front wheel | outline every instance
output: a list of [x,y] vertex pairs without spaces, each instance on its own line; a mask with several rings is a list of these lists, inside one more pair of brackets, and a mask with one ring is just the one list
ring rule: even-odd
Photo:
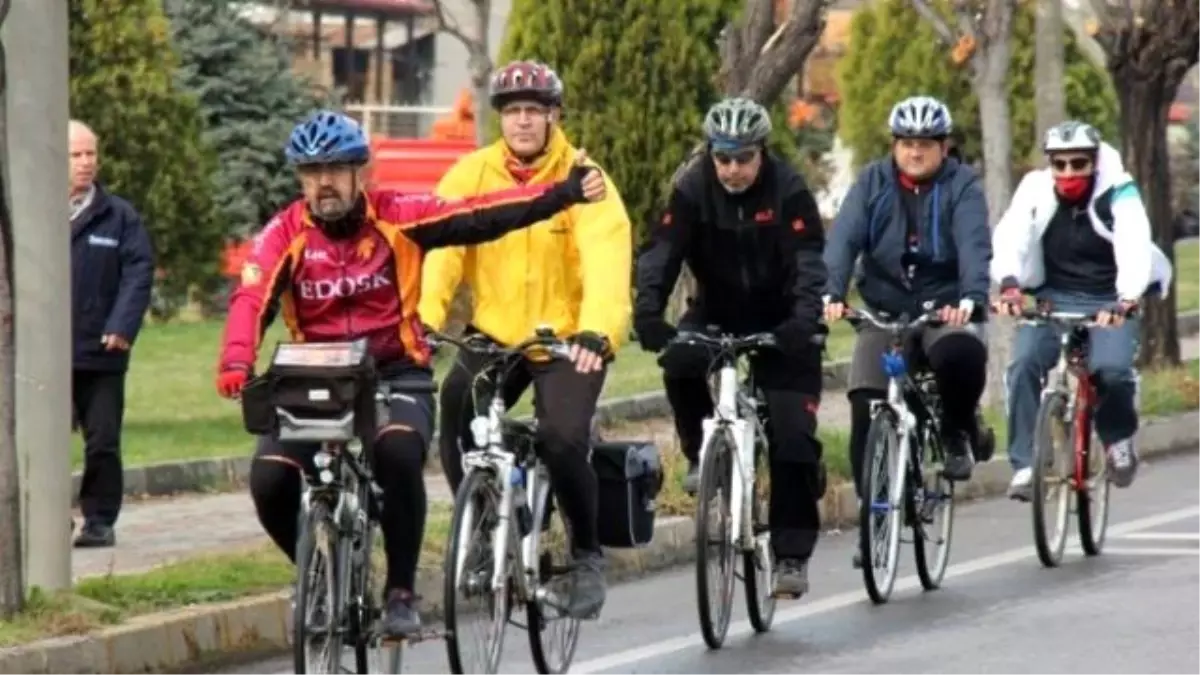
[[1057,567],[1061,562],[1067,534],[1070,498],[1071,494],[1070,483],[1074,470],[1070,445],[1071,434],[1065,419],[1067,401],[1063,395],[1055,393],[1044,398],[1038,414],[1032,458],[1032,514],[1035,544],[1040,562],[1047,567]]
[[295,673],[335,673],[341,671],[342,639],[340,622],[343,615],[337,561],[338,537],[327,507],[321,501],[313,501],[306,515],[301,515],[297,549],[297,583],[293,609],[293,652]]
[[889,408],[881,408],[872,420],[867,434],[863,465],[864,475],[862,481],[863,496],[860,506],[859,544],[864,584],[872,603],[881,604],[887,602],[894,586],[898,570],[900,537],[903,524],[904,499],[892,503],[893,482],[907,480],[904,474],[894,475],[901,445],[894,415]]
[[1106,536],[1109,512],[1110,482],[1107,472],[1106,457],[1102,447],[1093,441],[1091,412],[1086,410],[1079,413],[1086,416],[1076,424],[1074,443],[1083,445],[1076,450],[1082,454],[1080,465],[1083,475],[1078,475],[1076,493],[1078,524],[1081,547],[1086,555],[1093,556],[1101,553]]
[[493,578],[494,570],[493,539],[499,523],[500,494],[493,473],[482,470],[471,470],[458,489],[444,565],[444,609],[447,651],[450,668],[453,673],[498,673],[507,623],[509,596],[507,592],[494,590]]
[[722,646],[730,624],[735,577],[735,548],[731,531],[732,524],[731,495],[733,457],[736,447],[727,430],[722,428],[712,435],[704,452],[701,470],[701,478],[696,505],[696,575],[699,618],[704,640],[710,648],[717,649]]

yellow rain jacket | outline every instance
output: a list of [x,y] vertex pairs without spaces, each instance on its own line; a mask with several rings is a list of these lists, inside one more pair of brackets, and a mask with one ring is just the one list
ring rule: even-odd
[[[627,337],[631,308],[632,231],[630,221],[616,186],[606,174],[607,196],[602,202],[577,205],[531,227],[511,232],[496,241],[464,247],[452,247],[432,250],[424,260],[419,311],[422,320],[437,331],[444,327],[450,303],[461,281],[472,289],[473,302],[471,324],[503,344],[512,345],[532,336],[538,324],[548,324],[562,338],[588,330],[607,337],[615,351]],[[461,158],[442,178],[435,191],[438,196],[453,198],[478,195],[518,185],[506,167],[509,154],[502,139]],[[534,166],[535,173],[530,183],[552,183],[566,179],[577,151],[555,127],[546,152]]]

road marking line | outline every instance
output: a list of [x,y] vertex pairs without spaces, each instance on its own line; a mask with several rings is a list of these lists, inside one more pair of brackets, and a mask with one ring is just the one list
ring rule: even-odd
[[1200,549],[1188,548],[1136,547],[1107,547],[1103,549],[1103,554],[1129,555],[1164,556],[1200,556]]
[[[628,665],[689,649],[703,649],[703,637],[697,632],[689,635],[668,639],[574,664],[571,671],[575,673],[599,673],[610,670],[629,670]],[[863,589],[837,594],[802,606],[776,611],[775,626],[862,603],[870,603]],[[1035,556],[1034,546],[1027,546],[951,565],[946,572],[946,578],[960,577],[1012,564]],[[1200,506],[1190,506],[1110,526],[1109,537],[1146,530],[1200,515]],[[919,588],[919,579],[914,575],[896,579],[893,594]],[[727,639],[749,633],[753,630],[748,621],[743,619],[730,624]],[[1078,536],[1072,536],[1068,542],[1069,547],[1078,546]]]
[[1115,538],[1135,540],[1160,540],[1183,541],[1200,541],[1200,533],[1182,532],[1138,532],[1118,535]]

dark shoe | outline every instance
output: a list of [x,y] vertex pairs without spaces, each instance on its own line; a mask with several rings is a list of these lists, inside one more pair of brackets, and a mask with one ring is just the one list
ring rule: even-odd
[[967,481],[971,478],[974,462],[971,448],[965,433],[959,432],[948,432],[942,439],[943,447],[945,454],[944,465],[942,473],[948,480],[962,482]]
[[700,479],[700,469],[698,464],[689,462],[689,471],[683,480],[683,490],[690,495],[695,495],[698,491]]
[[103,548],[115,546],[115,533],[112,527],[97,523],[85,523],[80,533],[76,538],[74,543],[75,548]]
[[807,562],[796,559],[785,559],[779,561],[776,571],[775,596],[798,598],[806,594],[809,589],[807,570]]
[[570,592],[570,600],[565,612],[572,618],[583,620],[597,619],[606,599],[606,581],[604,577],[604,567],[605,563],[602,553],[598,552],[583,552],[575,561],[575,566],[571,575]]
[[861,551],[855,551],[852,557],[852,569],[862,569],[863,563]]
[[410,636],[420,632],[422,625],[419,613],[416,608],[416,598],[409,590],[395,589],[388,593],[381,623],[381,631],[386,637],[399,638]]
[[1129,438],[1114,443],[1107,448],[1107,463],[1112,482],[1117,488],[1128,488],[1133,482],[1138,469],[1139,459],[1133,439]]

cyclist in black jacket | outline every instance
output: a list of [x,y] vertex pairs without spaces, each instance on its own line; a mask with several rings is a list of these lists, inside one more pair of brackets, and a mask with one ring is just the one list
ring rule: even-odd
[[[749,99],[735,98],[719,102],[705,115],[706,152],[696,156],[677,174],[667,211],[656,224],[637,261],[634,326],[643,349],[660,352],[678,331],[664,320],[664,310],[685,261],[697,280],[697,291],[680,323],[681,328],[701,331],[712,324],[736,336],[771,331],[781,350],[764,350],[754,358],[755,379],[764,392],[770,415],[771,539],[778,565],[778,593],[798,596],[808,591],[807,566],[820,530],[818,503],[824,490],[823,450],[816,436],[817,414],[821,390],[821,351],[813,337],[824,332],[821,295],[826,277],[822,254],[825,233],[815,201],[801,175],[765,147],[772,125],[766,109]],[[690,353],[681,346],[660,357],[667,397],[673,410],[681,446],[691,465],[685,488],[696,490],[703,418],[713,413],[705,376],[709,361],[706,349]]]

